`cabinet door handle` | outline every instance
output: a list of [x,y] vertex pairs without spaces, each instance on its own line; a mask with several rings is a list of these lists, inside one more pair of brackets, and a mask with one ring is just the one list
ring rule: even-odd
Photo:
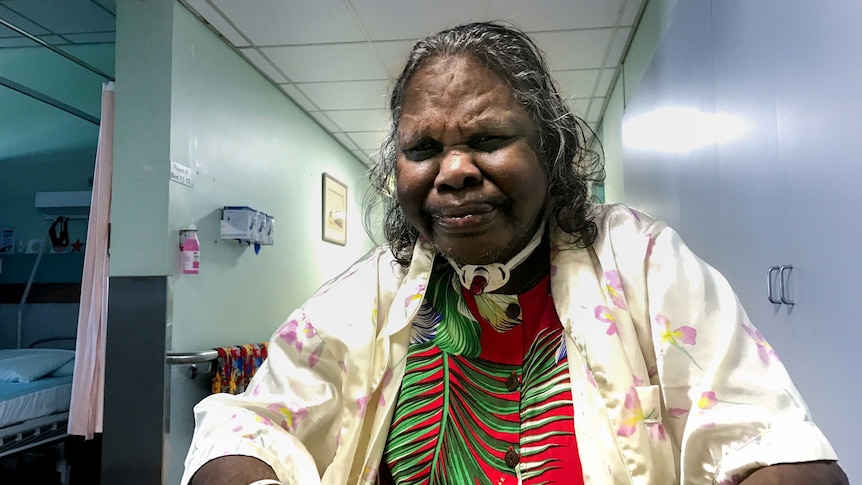
[[787,297],[785,283],[785,279],[789,278],[789,272],[787,277],[785,275],[785,271],[792,271],[793,267],[792,265],[782,265],[779,269],[779,285],[780,299],[782,303],[789,305],[795,305],[795,301],[791,300]]
[[779,266],[771,266],[767,268],[767,298],[771,303],[780,305],[783,301],[775,299],[772,282],[774,277],[772,276],[774,272],[780,272]]

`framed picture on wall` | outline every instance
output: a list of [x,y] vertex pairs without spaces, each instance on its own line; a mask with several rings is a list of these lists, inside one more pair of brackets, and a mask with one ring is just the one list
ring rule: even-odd
[[322,182],[322,240],[341,245],[346,245],[347,233],[347,186],[326,173],[323,173]]

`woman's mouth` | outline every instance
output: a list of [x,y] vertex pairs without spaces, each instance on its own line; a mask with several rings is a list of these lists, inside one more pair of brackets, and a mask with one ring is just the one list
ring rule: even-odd
[[455,232],[459,233],[472,232],[493,220],[498,211],[493,205],[483,203],[484,204],[472,204],[460,206],[444,207],[431,211],[431,221],[434,226],[447,232]]

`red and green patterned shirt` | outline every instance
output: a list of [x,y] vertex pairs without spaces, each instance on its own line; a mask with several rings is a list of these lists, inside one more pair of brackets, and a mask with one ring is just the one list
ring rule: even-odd
[[396,403],[382,468],[384,480],[399,484],[483,484],[492,485],[560,483],[582,484],[582,473],[574,431],[573,409],[564,334],[551,298],[547,276],[531,289],[519,295],[486,294],[475,296],[461,287],[451,270],[445,267],[434,271],[414,329],[407,358],[406,370]]

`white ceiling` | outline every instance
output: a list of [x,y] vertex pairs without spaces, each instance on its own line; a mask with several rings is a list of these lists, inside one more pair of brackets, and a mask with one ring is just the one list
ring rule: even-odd
[[[19,33],[0,25],[0,78],[0,131],[0,162],[43,154],[49,154],[95,147],[98,133],[98,126],[66,111],[7,87],[8,81],[21,86],[33,93],[53,100],[92,118],[98,118],[100,114],[100,90],[104,78],[52,52]],[[35,36],[45,42],[69,53],[109,75],[113,74],[115,30],[115,0],[0,0],[0,18]]]
[[[574,112],[595,128],[604,110],[605,101],[646,0],[347,0],[181,0],[364,163],[370,163],[388,126],[387,102],[389,90],[415,40],[456,24],[482,20],[508,20],[527,31],[545,53],[555,79]],[[115,0],[0,0],[0,17],[61,48],[78,44],[114,43],[115,26]],[[0,25],[0,47],[33,46],[33,42]]]
[[423,0],[181,0],[363,162],[371,162],[388,126],[387,102],[389,90],[414,42],[420,38],[448,27],[479,20],[510,20],[527,32],[545,53],[551,70],[571,108],[595,129],[604,110],[605,101],[646,0]]

